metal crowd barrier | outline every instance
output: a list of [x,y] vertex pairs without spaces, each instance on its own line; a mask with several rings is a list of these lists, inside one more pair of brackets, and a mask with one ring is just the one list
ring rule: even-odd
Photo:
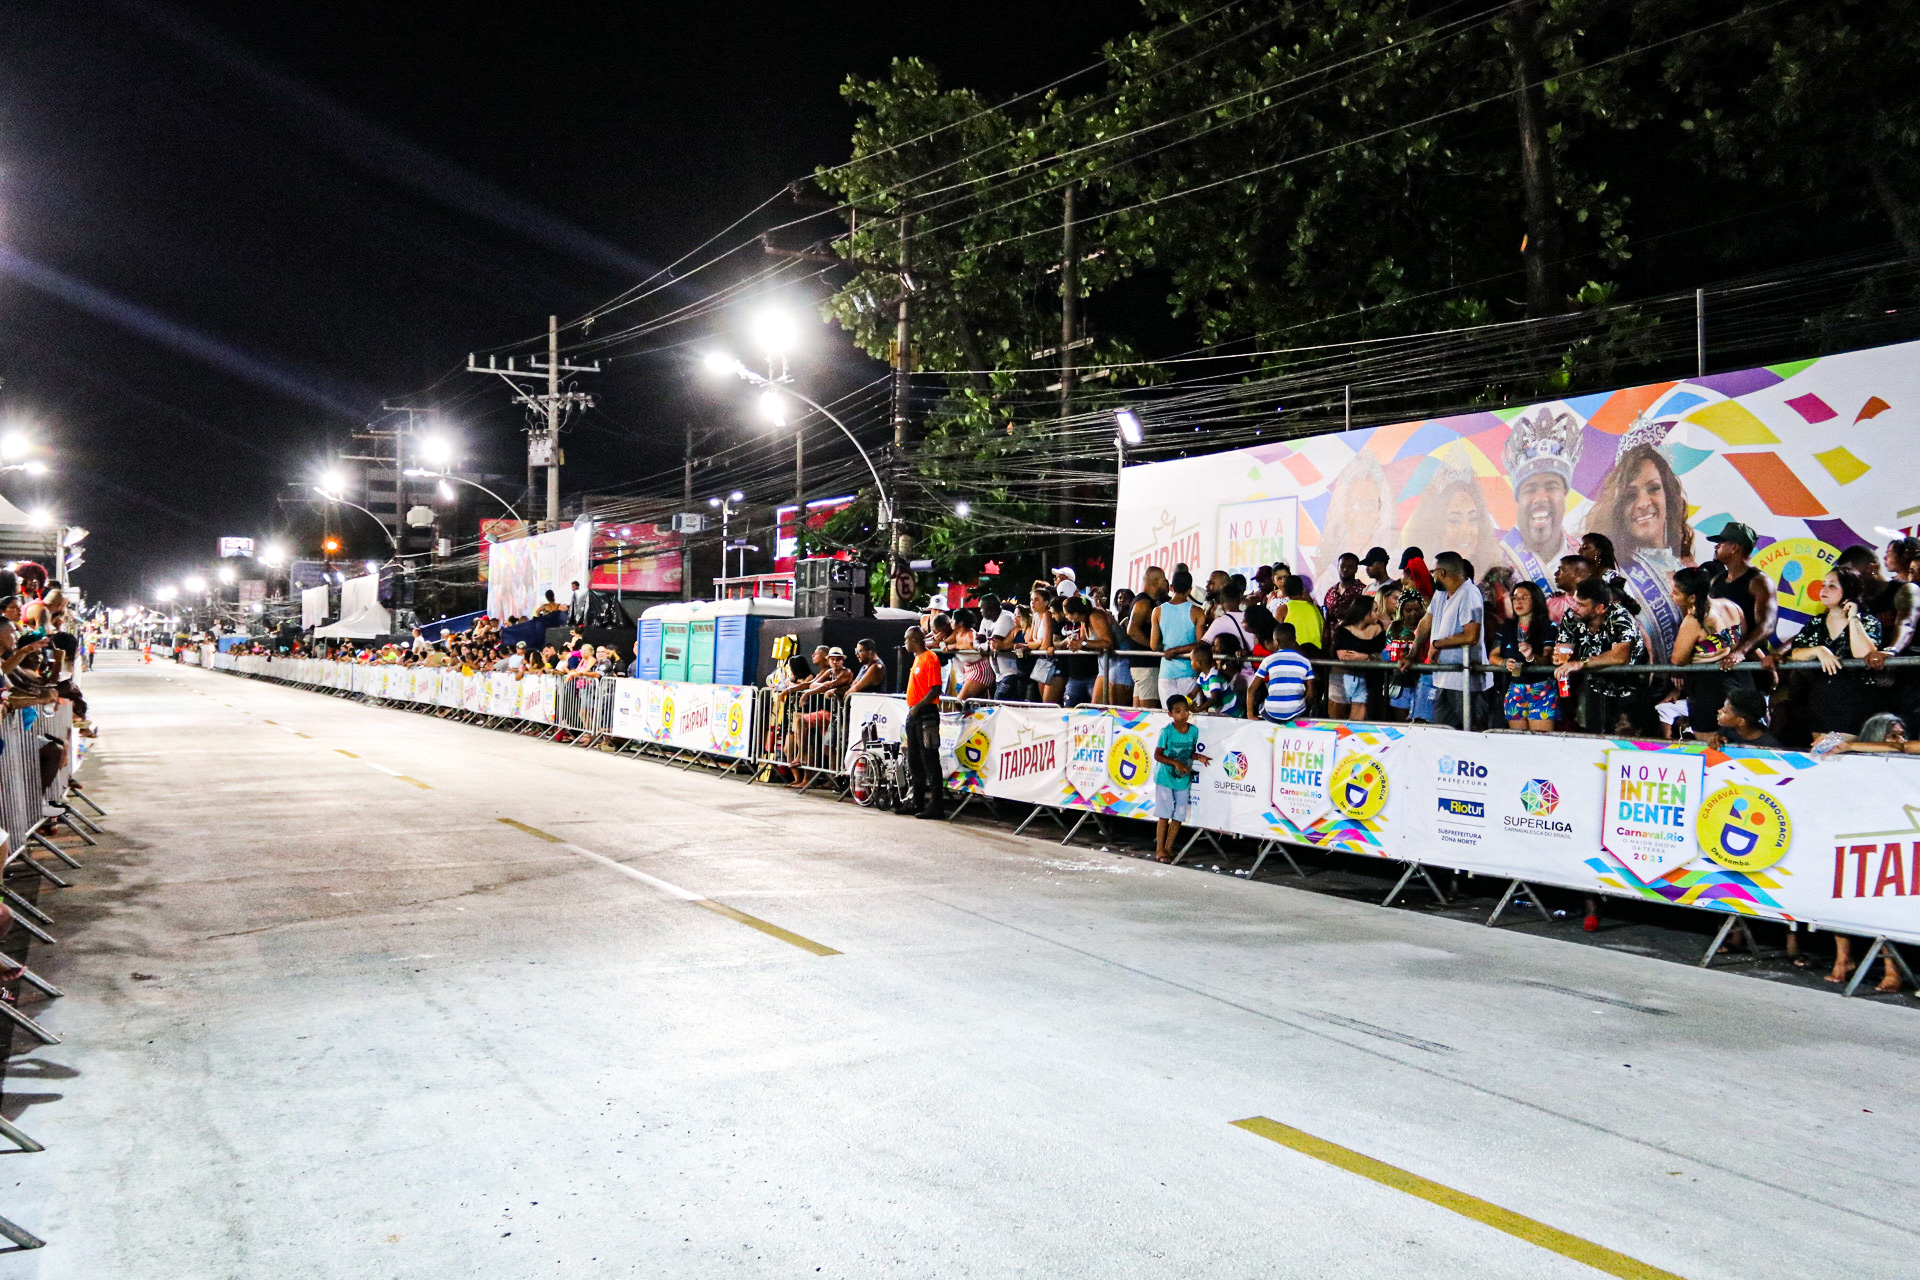
[[847,770],[850,722],[846,697],[834,693],[789,691],[775,688],[757,689],[754,724],[755,778],[785,780],[801,791],[823,783],[842,789]]
[[[68,870],[82,870],[82,863],[52,839],[55,823],[65,823],[67,831],[89,846],[101,830],[94,820],[105,812],[73,782],[72,773],[85,744],[75,731],[71,702],[62,700],[52,705],[0,712],[0,824],[4,824],[5,872],[0,877],[0,898],[9,933],[15,924],[40,943],[53,945],[52,917],[18,887],[31,878],[55,888],[68,888],[72,882],[34,857],[36,851],[48,853]],[[15,999],[0,1000],[0,1014],[10,1026],[45,1044],[59,1044],[62,1038],[19,1008]],[[0,952],[0,970],[19,970],[16,995],[30,987],[49,999],[65,994],[11,953]],[[0,1217],[0,1234],[17,1250],[38,1249],[46,1242],[7,1218]],[[0,1116],[0,1134],[20,1152],[39,1152],[45,1148],[17,1126]],[[93,816],[79,810],[83,803]]]

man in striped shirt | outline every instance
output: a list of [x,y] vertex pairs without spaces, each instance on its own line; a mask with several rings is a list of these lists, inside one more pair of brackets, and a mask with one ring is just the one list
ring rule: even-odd
[[1312,698],[1315,677],[1310,661],[1300,652],[1294,627],[1282,621],[1275,626],[1276,651],[1263,660],[1247,692],[1247,707],[1249,719],[1257,715],[1273,723],[1287,723],[1304,713]]

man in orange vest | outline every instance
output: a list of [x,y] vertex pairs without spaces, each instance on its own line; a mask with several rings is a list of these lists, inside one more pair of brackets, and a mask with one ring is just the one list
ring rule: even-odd
[[944,773],[939,752],[940,727],[939,706],[942,676],[940,660],[927,646],[924,632],[918,626],[908,628],[903,639],[911,660],[907,691],[906,743],[915,817],[923,819],[944,819],[945,813]]

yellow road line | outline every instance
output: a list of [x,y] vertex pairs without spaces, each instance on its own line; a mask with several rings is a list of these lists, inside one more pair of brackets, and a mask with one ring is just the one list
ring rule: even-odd
[[342,749],[334,749],[340,754],[349,758],[359,759],[356,753]]
[[430,785],[410,776],[401,774],[394,774],[397,780],[413,785],[421,789],[433,789]]
[[502,817],[497,820],[503,824],[507,825],[544,841],[557,844],[565,843],[563,838],[510,818]]
[[1683,1280],[1679,1276],[1473,1196],[1262,1116],[1230,1122],[1235,1126],[1339,1168],[1416,1197],[1623,1280]]
[[694,905],[720,915],[818,956],[827,956],[843,954],[838,951],[711,899],[700,898],[692,900]]
[[293,731],[295,736],[305,739],[311,739],[311,735],[298,731]]
[[716,901],[696,894],[613,859],[571,843],[556,835],[510,818],[502,817],[497,821],[547,842],[560,845],[572,852],[601,863],[616,871],[648,884],[688,903],[747,926],[817,956],[828,956],[844,954],[839,951]]

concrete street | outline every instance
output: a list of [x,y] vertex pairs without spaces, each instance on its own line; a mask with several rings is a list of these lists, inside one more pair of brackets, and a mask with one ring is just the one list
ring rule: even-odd
[[112,818],[72,889],[41,892],[61,942],[30,957],[68,996],[23,1006],[66,1039],[46,1049],[13,1037],[4,1110],[49,1150],[6,1157],[0,1211],[51,1242],[0,1259],[0,1275],[120,1280],[177,1278],[679,1276],[971,1277],[1594,1277],[1604,1270],[1232,1124],[1259,1116],[1688,1279],[1920,1275],[1920,1002],[1873,1002],[1055,844],[997,827],[933,824],[224,675],[106,655],[87,686],[103,736],[82,777]]

